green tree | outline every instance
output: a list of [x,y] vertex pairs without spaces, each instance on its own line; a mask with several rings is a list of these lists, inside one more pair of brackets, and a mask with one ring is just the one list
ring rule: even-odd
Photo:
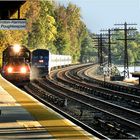
[[93,41],[92,37],[88,34],[84,39],[81,44],[80,58],[80,62],[97,62],[97,49],[93,43]]
[[85,24],[82,22],[80,12],[80,7],[79,9],[76,5],[69,3],[67,7],[59,5],[56,6],[55,13],[55,19],[57,24],[56,25],[58,34],[56,39],[55,41],[55,45],[57,49],[58,52],[64,54],[69,54],[73,57],[73,61],[75,62],[79,60],[80,56],[81,43],[86,35],[87,34],[87,30]]
[[[49,46],[54,47],[53,44],[54,39],[55,41],[55,37],[57,33],[55,25],[55,21],[54,17],[49,14],[52,14],[52,12],[50,12],[51,7],[54,7],[50,4],[52,3],[48,1],[40,1],[40,10],[38,19],[32,24],[32,30],[28,37],[29,37],[29,44],[31,48],[44,48],[48,49],[51,47]],[[55,50],[54,48],[53,50]]]

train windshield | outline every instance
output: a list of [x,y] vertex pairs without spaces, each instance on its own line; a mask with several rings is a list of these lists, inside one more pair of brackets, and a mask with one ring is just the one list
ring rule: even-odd
[[35,59],[46,59],[47,61],[48,57],[49,56],[32,56],[34,60]]
[[31,54],[33,54],[32,57],[34,59],[46,59],[46,61],[49,57],[49,52],[46,50],[36,50]]

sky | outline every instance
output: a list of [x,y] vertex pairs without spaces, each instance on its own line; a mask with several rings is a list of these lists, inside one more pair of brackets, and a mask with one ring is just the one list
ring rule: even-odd
[[106,29],[118,27],[124,27],[122,26],[114,26],[114,24],[122,24],[125,22],[132,24],[135,23],[138,25],[132,27],[136,27],[140,32],[140,0],[55,0],[62,4],[67,5],[67,3],[71,2],[81,8],[81,16],[88,29],[93,33],[100,33],[101,28],[102,29]]

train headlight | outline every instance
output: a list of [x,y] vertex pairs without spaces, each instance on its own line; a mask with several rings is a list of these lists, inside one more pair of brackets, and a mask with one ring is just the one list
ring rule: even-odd
[[27,71],[26,67],[21,67],[20,72],[22,73],[26,73]]
[[7,69],[8,73],[12,73],[13,72],[13,68],[12,67],[8,67]]
[[39,63],[43,63],[44,61],[43,60],[39,60]]
[[19,53],[21,49],[21,46],[17,44],[13,46],[13,50],[15,53]]

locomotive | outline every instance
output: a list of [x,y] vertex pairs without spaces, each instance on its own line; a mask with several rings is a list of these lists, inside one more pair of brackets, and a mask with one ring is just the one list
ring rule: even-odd
[[37,49],[33,51],[32,52],[32,59],[31,57],[32,63],[32,70],[33,76],[35,73],[35,76],[42,76],[49,75],[52,69],[57,67],[69,65],[72,63],[72,59],[70,55],[61,55],[51,54],[49,50],[43,49]]
[[8,45],[8,47],[3,51],[2,62],[2,76],[11,82],[17,84],[22,84],[20,85],[30,82],[30,67],[31,57],[31,53],[25,46],[16,44],[17,45]]

